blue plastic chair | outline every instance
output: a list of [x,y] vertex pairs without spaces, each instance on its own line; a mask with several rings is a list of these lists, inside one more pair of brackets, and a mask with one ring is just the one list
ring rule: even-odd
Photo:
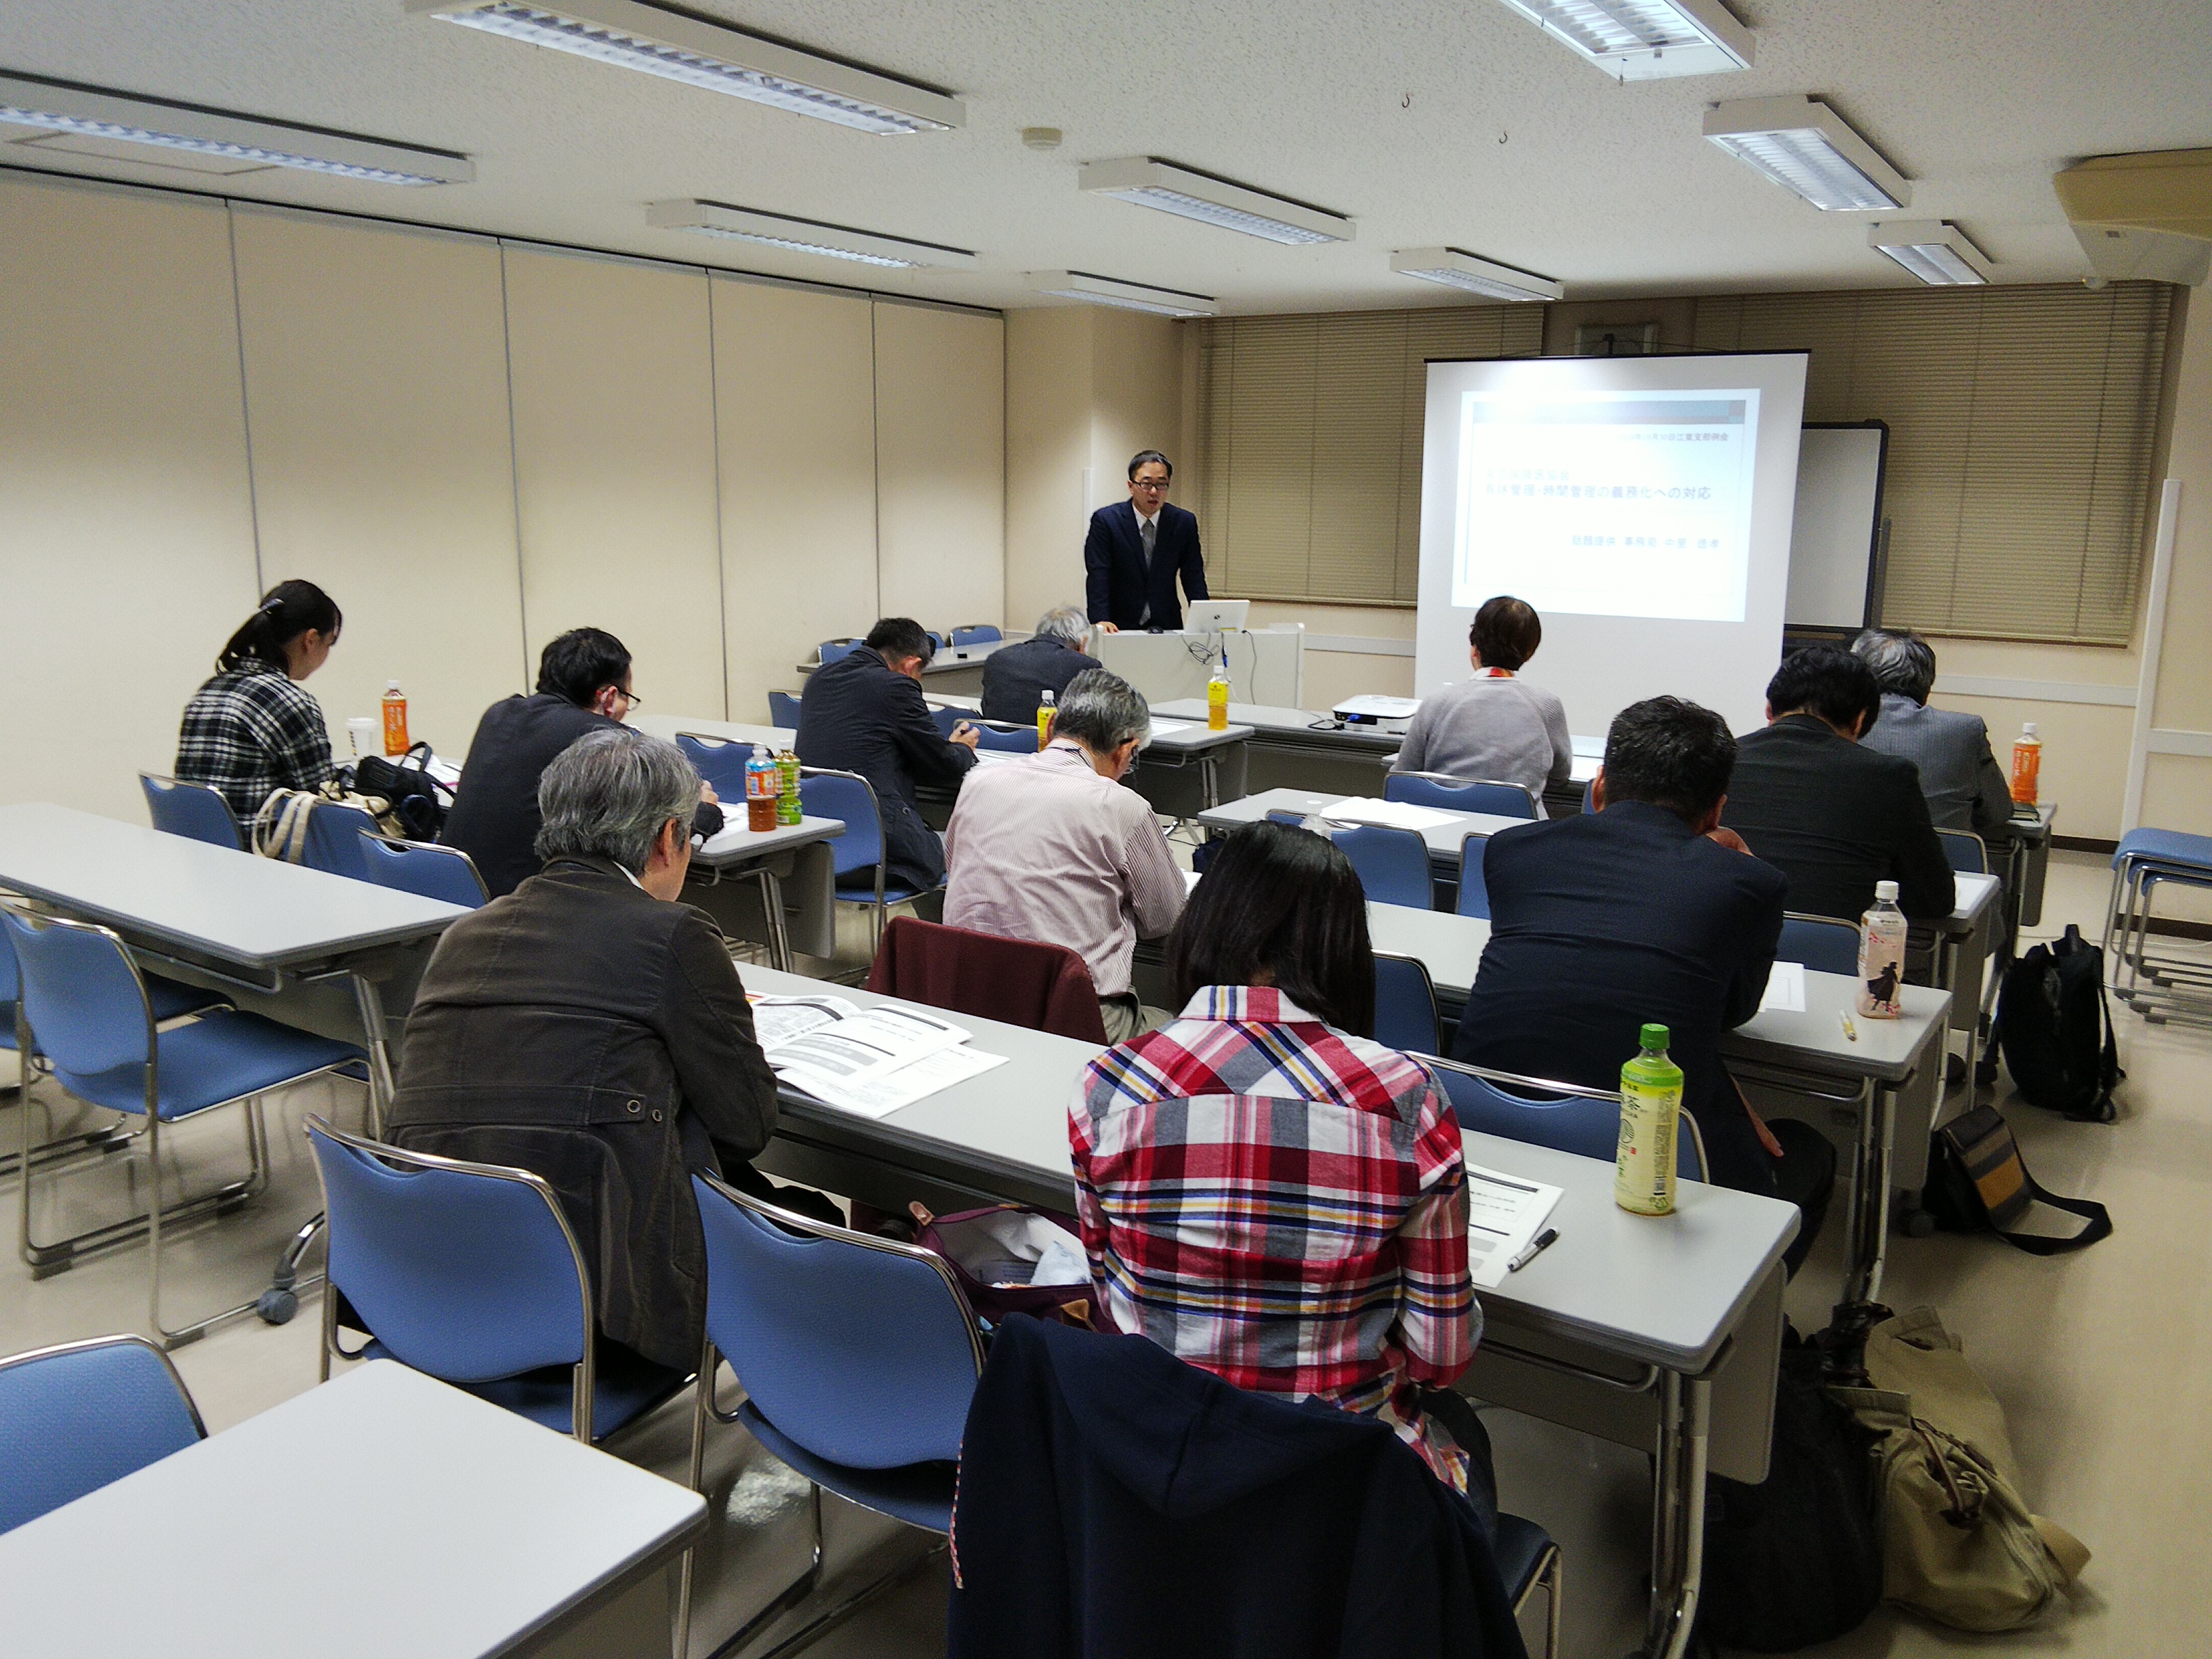
[[1392,772],[1385,781],[1384,799],[1443,810],[1537,820],[1544,816],[1536,794],[1523,786],[1504,781],[1460,780],[1445,775],[1423,772]]
[[189,1392],[165,1352],[141,1336],[123,1334],[52,1346],[0,1358],[0,1534],[204,1439],[205,1428]]
[[370,880],[387,887],[473,909],[488,902],[488,890],[471,856],[459,848],[366,834],[362,851]]
[[1433,890],[1428,850],[1421,836],[1413,830],[1393,827],[1357,824],[1332,828],[1332,839],[1351,860],[1369,901],[1424,909],[1433,908]]
[[604,1364],[599,1353],[592,1287],[583,1254],[549,1183],[527,1170],[455,1160],[395,1148],[337,1131],[317,1115],[306,1125],[322,1183],[329,1229],[328,1279],[364,1321],[374,1337],[357,1355],[338,1346],[337,1296],[325,1295],[321,1374],[327,1380],[331,1356],[393,1358],[550,1428],[590,1444],[629,1423],[681,1387],[684,1376],[614,1348]]
[[[771,1206],[696,1172],[691,1179],[704,1233],[708,1276],[706,1337],[696,1378],[690,1486],[702,1491],[707,1419],[744,1424],[763,1447],[813,1483],[814,1548],[811,1566],[718,1650],[738,1652],[755,1632],[811,1593],[822,1573],[821,1490],[921,1528],[949,1534],[961,1440],[984,1355],[979,1328],[946,1263],[933,1252],[823,1223]],[[746,1396],[734,1413],[724,1413],[714,1402],[718,1362],[726,1358]],[[778,1649],[796,1648],[888,1581],[870,1584]],[[687,1554],[678,1629],[688,1638],[690,1562]]]
[[972,720],[971,724],[977,734],[979,749],[1018,753],[1035,754],[1038,750],[1038,728],[1035,726],[1000,726]]
[[1376,951],[1373,956],[1376,986],[1375,1041],[1401,1052],[1434,1056],[1438,1052],[1439,1015],[1433,985],[1425,964],[1415,958]]
[[845,833],[828,843],[832,852],[837,901],[870,906],[872,913],[872,956],[881,938],[889,905],[912,901],[930,889],[911,888],[888,881],[879,811],[873,787],[858,774],[827,769],[802,768],[799,788],[803,814],[842,820]]
[[756,745],[738,740],[717,738],[679,732],[676,738],[677,746],[724,803],[734,803],[741,812],[745,797],[745,768]]
[[1989,874],[1989,860],[1986,845],[1979,836],[1971,831],[1939,829],[1936,832],[1943,847],[1947,860],[1955,873]]
[[823,641],[817,649],[820,665],[826,666],[842,659],[865,642],[860,639],[845,639]]
[[246,851],[244,832],[227,800],[213,788],[143,771],[139,775],[152,826],[158,830],[202,841],[235,851]]
[[949,636],[935,630],[925,630],[927,638],[931,643],[933,654],[945,649],[949,642]]
[[[260,1095],[366,1059],[361,1048],[282,1026],[254,1014],[227,1009],[159,1032],[148,988],[118,937],[108,929],[0,905],[0,925],[11,937],[21,974],[21,1012],[57,1082],[76,1100],[115,1112],[143,1117],[148,1174],[144,1190],[156,1196],[145,1212],[56,1242],[40,1243],[30,1235],[33,1159],[24,1159],[20,1247],[36,1277],[63,1270],[83,1253],[147,1237],[149,1247],[149,1312],[155,1334],[168,1346],[191,1338],[217,1322],[256,1307],[251,1300],[173,1331],[161,1322],[161,1244],[164,1224],[237,1207],[259,1194],[267,1182],[267,1140]],[[160,1203],[161,1127],[238,1101],[245,1103],[250,1167],[246,1177],[169,1206]],[[23,1151],[31,1154],[27,1113]]]
[[1491,914],[1484,874],[1484,850],[1488,838],[1473,832],[1462,839],[1459,880],[1455,910],[1461,916],[1488,920]]
[[931,704],[929,708],[930,717],[942,735],[949,739],[955,726],[963,720],[977,720],[978,717],[968,710],[960,708]]
[[2113,874],[2102,942],[2112,966],[2110,983],[2114,994],[2156,1025],[2175,1019],[2200,1024],[2210,1018],[2204,964],[2186,956],[2151,949],[2154,902],[2159,887],[2212,888],[2212,836],[2141,826],[2122,836],[2111,860]]
[[[1473,1130],[1610,1162],[1616,1158],[1620,1135],[1620,1096],[1616,1093],[1515,1075],[1446,1060],[1425,1060],[1451,1101],[1462,1129]],[[1701,1135],[1694,1119],[1685,1111],[1677,1143],[1677,1172],[1680,1179],[1705,1181],[1705,1161]]]
[[957,649],[974,645],[997,642],[1004,638],[1002,630],[995,625],[978,624],[953,628],[951,635],[951,644]]
[[376,837],[382,833],[374,818],[361,809],[337,802],[317,800],[311,810],[301,863],[313,869],[366,882],[375,881],[362,845],[362,837]]
[[799,724],[801,708],[801,697],[787,692],[772,690],[768,693],[769,723],[774,727],[795,731]]
[[1814,971],[1854,975],[1857,973],[1860,943],[1859,929],[1853,923],[1839,919],[1786,912],[1777,953],[1778,959],[1796,962]]

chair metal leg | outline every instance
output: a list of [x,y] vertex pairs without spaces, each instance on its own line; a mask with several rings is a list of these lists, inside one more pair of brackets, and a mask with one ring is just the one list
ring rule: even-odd
[[[810,1510],[811,1531],[811,1554],[808,1567],[753,1615],[737,1632],[714,1650],[711,1659],[731,1659],[745,1647],[757,1633],[811,1595],[819,1583],[823,1559],[821,1487],[810,1482]],[[789,1650],[793,1644],[787,1641],[758,1659],[768,1659]],[[689,1625],[685,1624],[686,1659],[689,1652]],[[800,1633],[803,1637],[816,1630],[821,1620]]]
[[[825,1610],[790,1637],[756,1656],[752,1659],[779,1659],[811,1644],[884,1595],[908,1580],[947,1552],[948,1545],[939,1544],[917,1558],[883,1575],[830,1609]],[[741,1644],[736,1639],[718,1651],[713,1659],[734,1659]],[[815,1494],[818,1510],[819,1488]]]

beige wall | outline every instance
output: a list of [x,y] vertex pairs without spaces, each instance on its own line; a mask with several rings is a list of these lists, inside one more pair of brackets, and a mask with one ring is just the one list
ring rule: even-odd
[[0,604],[7,624],[0,656],[12,756],[0,779],[0,800],[47,798],[136,820],[144,816],[136,772],[171,769],[180,708],[259,593],[226,213],[222,205],[176,198],[149,200],[27,183],[0,185]]
[[[2154,731],[2175,733],[2201,747],[2212,748],[2212,304],[2202,289],[2191,293],[2178,374],[2167,476],[2180,482],[2180,498],[2160,671],[2153,706]],[[2148,825],[2212,835],[2212,756],[2151,754],[2145,781],[2141,819]]]
[[340,646],[311,683],[343,759],[346,716],[373,714],[387,678],[401,680],[415,734],[459,757],[489,702],[529,686],[544,641],[581,622],[610,628],[629,644],[649,710],[761,720],[768,688],[798,685],[794,665],[822,639],[860,631],[894,603],[937,627],[1000,617],[1005,592],[1005,370],[1000,318],[719,276],[693,268],[501,245],[497,240],[88,184],[0,177],[0,577],[19,742],[0,799],[47,799],[140,819],[137,769],[169,770],[180,707],[264,587],[295,574],[325,585],[346,614]]
[[1197,499],[1183,452],[1182,329],[1170,319],[1078,305],[1014,311],[1006,314],[1005,391],[1007,519],[1006,606],[1009,625],[1027,629],[1046,608],[1085,603],[1082,550],[1090,511],[1125,498],[1127,461],[1141,448],[1160,448],[1176,465],[1174,500],[1188,506]]

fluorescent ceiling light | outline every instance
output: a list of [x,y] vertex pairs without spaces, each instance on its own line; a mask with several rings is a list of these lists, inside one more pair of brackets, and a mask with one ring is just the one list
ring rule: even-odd
[[647,224],[658,228],[679,229],[887,268],[974,268],[978,261],[973,252],[787,216],[777,215],[699,200],[670,200],[648,205]]
[[1868,245],[1887,255],[1924,283],[1937,286],[1984,286],[1992,280],[1988,258],[1953,224],[1948,222],[1899,222],[1869,226]]
[[1534,21],[1587,60],[1623,81],[1669,78],[1736,70],[1748,67],[1756,56],[1753,33],[1716,0],[1501,0],[1510,9]]
[[408,11],[745,99],[878,135],[958,129],[966,122],[962,101],[929,89],[639,0],[555,0],[543,6],[507,0],[407,0]]
[[1087,164],[1079,169],[1079,187],[1086,192],[1109,196],[1282,244],[1300,245],[1353,240],[1353,221],[1287,198],[1251,189],[1152,158],[1136,157]]
[[1212,297],[1152,285],[1121,281],[1079,271],[1062,270],[1027,273],[1024,281],[1030,289],[1043,294],[1091,304],[1175,318],[1213,316],[1218,313],[1218,302]]
[[1707,139],[1824,211],[1901,208],[1911,204],[1910,186],[1901,175],[1824,102],[1800,94],[1719,104],[1706,113],[1703,130]]
[[1393,252],[1389,267],[1395,272],[1505,301],[1558,301],[1564,295],[1564,285],[1553,279],[1484,259],[1447,246]]
[[0,122],[386,184],[415,185],[470,182],[474,177],[471,161],[460,155],[41,78],[0,73]]

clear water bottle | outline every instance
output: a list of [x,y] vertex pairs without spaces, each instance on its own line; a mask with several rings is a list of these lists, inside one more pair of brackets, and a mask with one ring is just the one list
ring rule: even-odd
[[1902,1013],[1901,994],[1908,924],[1897,903],[1899,884],[1887,880],[1876,883],[1875,903],[1862,915],[1857,1012],[1863,1018],[1898,1018]]

